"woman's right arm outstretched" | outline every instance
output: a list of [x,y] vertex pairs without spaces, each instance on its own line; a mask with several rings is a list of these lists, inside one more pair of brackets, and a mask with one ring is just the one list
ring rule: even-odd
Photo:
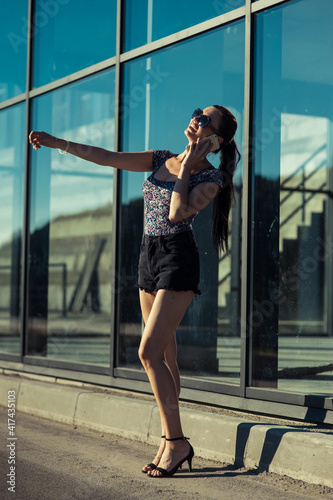
[[153,170],[153,152],[149,151],[134,153],[124,153],[114,152],[101,148],[77,143],[63,139],[60,139],[42,131],[31,131],[29,138],[30,142],[35,150],[39,150],[42,146],[62,150],[67,150],[67,152],[80,158],[103,166],[110,166],[119,169],[140,172],[147,172]]

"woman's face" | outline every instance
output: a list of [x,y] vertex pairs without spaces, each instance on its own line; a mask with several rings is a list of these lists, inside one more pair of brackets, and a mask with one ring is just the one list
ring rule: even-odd
[[200,116],[192,118],[189,125],[184,133],[190,142],[194,142],[198,139],[202,139],[211,135],[215,133],[214,129],[219,129],[220,121],[220,115],[218,111],[212,106],[203,109],[203,114],[209,116],[213,129],[208,125],[204,127],[199,126],[199,122]]

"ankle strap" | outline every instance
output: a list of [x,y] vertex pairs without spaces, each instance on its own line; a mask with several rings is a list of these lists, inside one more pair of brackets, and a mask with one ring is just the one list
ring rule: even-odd
[[174,438],[164,438],[168,441],[184,440],[188,440],[191,439],[183,436],[180,437]]

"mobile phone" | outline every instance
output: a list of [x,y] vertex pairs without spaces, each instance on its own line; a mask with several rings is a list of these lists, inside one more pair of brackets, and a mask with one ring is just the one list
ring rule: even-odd
[[205,139],[200,140],[199,144],[203,146],[204,145],[205,145],[207,141],[210,141],[211,143],[211,147],[210,152],[215,151],[220,148],[220,144],[218,140],[218,138],[216,134],[214,134],[209,136],[204,138]]

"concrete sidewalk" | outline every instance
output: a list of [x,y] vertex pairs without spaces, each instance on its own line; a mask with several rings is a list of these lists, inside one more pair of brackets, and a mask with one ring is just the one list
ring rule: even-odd
[[[187,403],[181,403],[181,415],[185,434],[190,437],[197,456],[250,468],[258,468],[308,482],[333,488],[333,429],[321,428],[296,422],[286,426],[264,417],[254,417]],[[15,419],[19,418],[19,411],[80,427],[84,427],[158,445],[160,438],[160,428],[158,408],[152,397],[80,383],[47,377],[23,374],[15,376],[9,370],[0,370],[0,405],[7,407],[8,395],[15,395],[16,413]]]

